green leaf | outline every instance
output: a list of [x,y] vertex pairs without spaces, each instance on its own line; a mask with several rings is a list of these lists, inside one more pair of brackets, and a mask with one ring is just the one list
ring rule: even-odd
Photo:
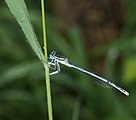
[[45,64],[46,61],[40,45],[37,39],[37,37],[35,33],[32,25],[30,19],[27,9],[26,5],[24,1],[25,0],[5,0],[7,4],[10,9],[10,10],[15,17],[17,21],[21,27],[27,39],[27,41],[30,45],[36,54],[43,64]]
[[136,80],[136,58],[130,58],[127,60],[126,61],[124,65],[123,78],[126,82],[130,83]]
[[6,86],[8,84],[13,82],[17,79],[23,78],[24,77],[28,75],[29,74],[30,76],[30,73],[35,74],[36,71],[42,71],[40,67],[39,62],[35,61],[28,61],[30,62],[25,62],[21,64],[13,66],[14,67],[9,67],[5,72],[4,70],[2,74],[0,74],[0,87]]

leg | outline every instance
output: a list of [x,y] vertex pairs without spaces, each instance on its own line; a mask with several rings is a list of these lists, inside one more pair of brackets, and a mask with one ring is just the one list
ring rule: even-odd
[[54,68],[57,70],[53,72],[48,75],[53,75],[59,73],[60,71],[60,66],[58,62],[53,63],[55,64],[54,67]]
[[50,62],[48,62],[49,68],[54,69],[52,70],[56,70],[56,63]]
[[[45,68],[47,64],[48,66],[48,67],[55,70],[56,68],[56,64],[55,66],[54,60],[51,60],[51,62],[48,62],[44,60],[41,60],[44,65]],[[51,67],[52,64],[53,67]]]

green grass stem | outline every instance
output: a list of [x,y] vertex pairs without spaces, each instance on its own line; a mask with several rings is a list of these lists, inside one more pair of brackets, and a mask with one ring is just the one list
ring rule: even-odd
[[[49,120],[53,120],[52,107],[51,93],[50,80],[49,73],[49,69],[47,65],[45,66],[45,70],[46,84],[47,98],[48,110],[48,114]],[[43,34],[44,48],[45,58],[47,61],[47,49],[46,34],[46,20],[45,15],[46,17],[45,13],[44,0],[41,0],[42,15],[42,22],[43,30]]]

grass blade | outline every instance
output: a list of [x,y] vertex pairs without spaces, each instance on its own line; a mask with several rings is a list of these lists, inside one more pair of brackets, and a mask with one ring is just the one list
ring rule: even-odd
[[44,63],[48,61],[45,60],[45,58],[40,45],[37,39],[37,37],[35,33],[32,25],[30,19],[27,9],[26,5],[25,4],[24,0],[5,0],[7,4],[10,9],[10,10],[15,17],[17,21],[21,27],[27,39],[27,41],[30,45],[36,54],[43,64],[46,64]]

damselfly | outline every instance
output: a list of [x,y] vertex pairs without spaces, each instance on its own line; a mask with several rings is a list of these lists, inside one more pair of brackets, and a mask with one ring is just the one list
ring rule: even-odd
[[82,68],[70,63],[67,58],[63,57],[60,57],[56,56],[56,52],[54,51],[50,54],[49,58],[51,59],[51,62],[48,62],[49,66],[53,66],[53,69],[56,70],[49,74],[52,75],[56,74],[60,72],[60,64],[62,64],[68,67],[73,68],[77,70],[87,74],[96,78],[102,82],[103,82],[115,88],[124,94],[128,96],[129,96],[129,93],[127,91],[111,82],[106,79],[101,77],[97,75]]

